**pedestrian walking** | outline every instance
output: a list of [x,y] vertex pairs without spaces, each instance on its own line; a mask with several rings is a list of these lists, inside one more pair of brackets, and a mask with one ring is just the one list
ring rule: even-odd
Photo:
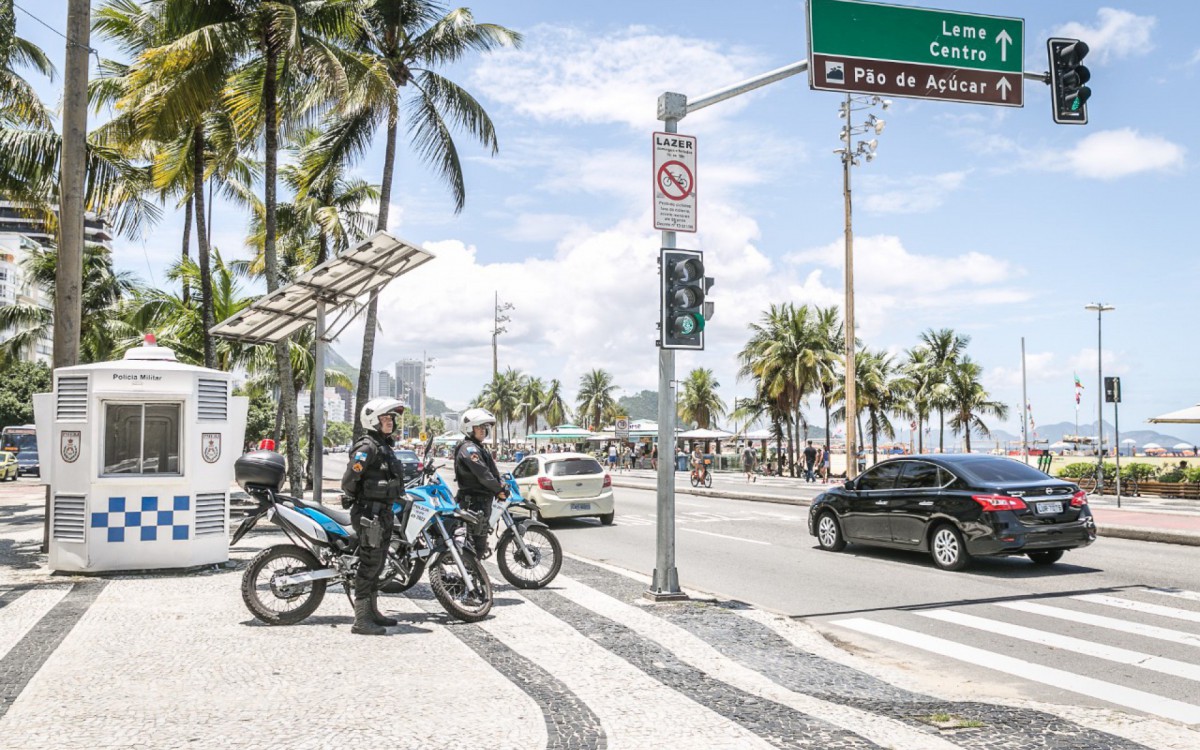
[[816,466],[817,454],[817,450],[813,445],[812,441],[809,440],[803,452],[805,464],[805,480],[810,483],[815,482],[814,467]]
[[657,471],[658,457],[658,446],[659,445],[655,444],[652,449],[651,454],[651,462],[653,470]]
[[746,445],[743,450],[742,457],[743,470],[746,474],[747,483],[756,482],[757,477],[755,472],[757,457],[755,452],[751,445]]
[[830,475],[830,452],[827,446],[822,450],[821,455],[820,472],[822,483],[827,483]]

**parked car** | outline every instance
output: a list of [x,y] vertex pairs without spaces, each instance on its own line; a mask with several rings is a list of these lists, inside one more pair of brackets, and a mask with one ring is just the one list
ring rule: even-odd
[[523,497],[535,503],[539,517],[546,519],[584,517],[597,517],[603,525],[611,525],[616,519],[611,477],[594,457],[580,453],[555,453],[551,454],[536,454],[525,458],[514,468],[513,475]]
[[408,449],[402,449],[398,448],[393,450],[395,455],[402,463],[405,483],[416,477],[423,471],[423,464],[415,451]]
[[1066,550],[1087,546],[1096,539],[1096,528],[1085,494],[1075,483],[1056,479],[1021,462],[1004,457],[966,454],[905,457],[883,461],[849,482],[818,495],[810,507],[809,530],[823,550],[838,551],[852,543],[929,552],[938,567],[948,570],[963,570],[975,556],[1026,555],[1036,564],[1048,565],[1057,562]]
[[0,451],[0,481],[11,480],[16,481],[19,475],[18,464],[16,457],[13,453],[6,451]]

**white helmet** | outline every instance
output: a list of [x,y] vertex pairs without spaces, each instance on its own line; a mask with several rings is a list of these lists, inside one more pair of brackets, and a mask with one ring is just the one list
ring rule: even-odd
[[473,433],[473,429],[478,426],[490,426],[496,423],[494,415],[485,409],[479,408],[472,408],[464,412],[460,418],[460,428],[465,436],[470,437]]
[[[380,431],[379,417],[386,414],[393,414],[398,415],[403,413],[405,409],[404,403],[396,399],[383,397],[370,400],[362,407],[360,414],[361,422],[365,430]],[[395,428],[399,428],[398,418]]]

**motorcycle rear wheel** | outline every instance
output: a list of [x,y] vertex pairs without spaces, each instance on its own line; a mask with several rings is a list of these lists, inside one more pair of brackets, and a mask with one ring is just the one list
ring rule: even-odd
[[525,558],[512,530],[506,530],[500,540],[496,554],[496,561],[503,577],[513,586],[523,589],[539,589],[549,584],[559,573],[562,563],[562,552],[560,543],[554,534],[547,529],[537,526],[526,529],[523,535],[524,542],[534,559],[535,564],[531,566]]
[[254,617],[269,625],[291,625],[303,621],[319,607],[326,590],[326,580],[318,580],[290,587],[280,587],[275,582],[276,577],[319,570],[323,567],[307,549],[294,545],[277,545],[263,550],[253,559],[243,575],[241,589],[244,602]]
[[398,594],[407,591],[420,580],[425,570],[426,562],[422,559],[414,560],[407,558],[405,549],[397,550],[393,544],[393,549],[389,552],[384,566],[381,571],[377,588],[381,593]]
[[471,594],[462,579],[451,555],[445,552],[429,562],[427,567],[430,586],[435,596],[449,614],[460,620],[467,622],[478,622],[487,616],[493,604],[493,596],[490,581],[484,568],[471,551],[464,549],[459,551],[465,568],[480,590],[480,594]]

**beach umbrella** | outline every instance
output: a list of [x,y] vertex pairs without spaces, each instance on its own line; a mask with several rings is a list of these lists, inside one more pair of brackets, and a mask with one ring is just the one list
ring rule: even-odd
[[1173,446],[1173,450],[1181,451],[1184,450],[1192,450],[1194,443],[1185,443],[1181,442]]
[[1144,445],[1143,448],[1146,449],[1162,449],[1162,446],[1156,443],[1151,442]]

